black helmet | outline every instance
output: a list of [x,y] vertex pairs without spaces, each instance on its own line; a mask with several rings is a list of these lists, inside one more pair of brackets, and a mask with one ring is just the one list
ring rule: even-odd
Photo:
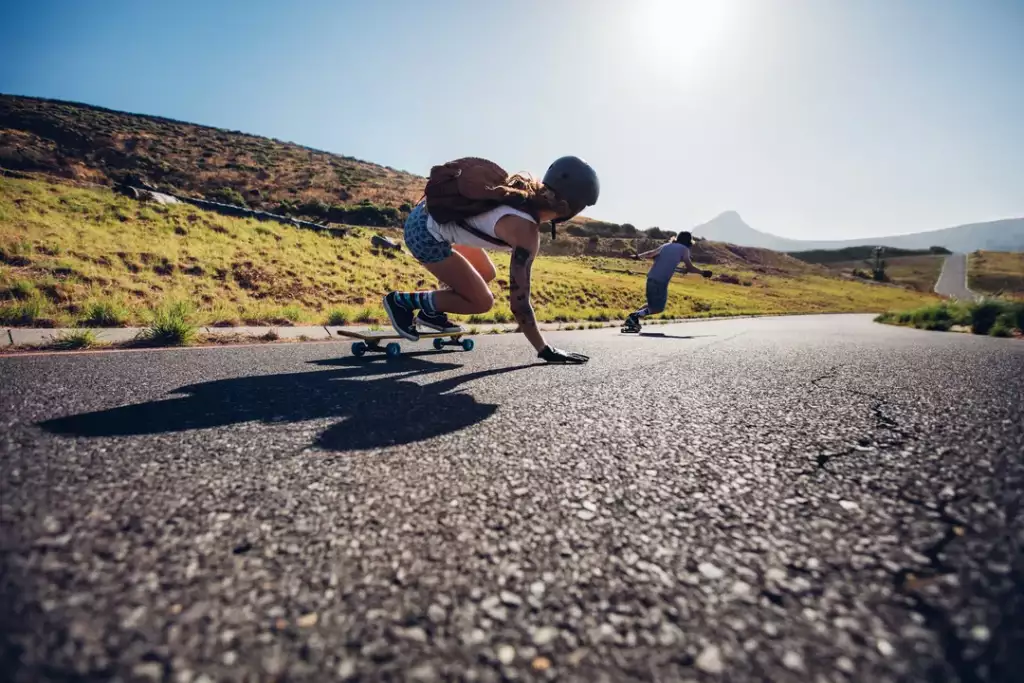
[[691,232],[687,231],[683,231],[678,233],[675,239],[676,242],[688,247],[693,246],[693,240]]
[[570,209],[569,215],[558,217],[557,222],[565,221],[575,216],[588,206],[592,206],[596,204],[599,194],[599,181],[596,173],[593,168],[580,158],[573,156],[564,156],[554,161],[548,169],[543,178],[543,183],[557,194],[558,198],[567,202]]

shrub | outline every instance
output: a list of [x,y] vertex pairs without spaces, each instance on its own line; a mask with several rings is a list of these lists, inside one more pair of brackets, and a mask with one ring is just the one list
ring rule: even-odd
[[954,325],[966,324],[969,320],[969,312],[959,305],[944,302],[920,308],[910,312],[909,321],[913,326],[923,329],[932,330],[947,331]]
[[378,206],[365,202],[351,208],[333,207],[329,219],[335,222],[378,227],[395,226],[399,225],[401,218],[399,211],[392,207]]
[[989,332],[990,335],[996,337],[1008,337],[1012,335],[1012,325],[1008,322],[1008,317],[1000,316],[992,327]]
[[1006,307],[1005,303],[995,300],[986,300],[974,305],[971,309],[971,329],[974,334],[987,335],[993,327],[1000,316]]
[[97,337],[91,330],[75,330],[63,333],[55,340],[52,346],[58,350],[74,350],[91,348],[99,344]]
[[290,304],[282,307],[280,310],[280,317],[293,323],[298,321],[302,318],[303,314],[302,308],[296,304]]
[[658,227],[652,227],[643,231],[647,236],[653,239],[668,239],[673,237],[674,233],[662,230]]
[[185,302],[176,302],[159,307],[152,312],[152,321],[143,336],[144,340],[154,345],[173,346],[182,346],[190,344],[196,339],[197,328],[191,322],[191,307]]
[[350,315],[347,311],[340,309],[333,309],[328,313],[327,320],[327,324],[331,326],[344,326],[348,324],[350,320]]
[[1024,301],[1011,304],[1009,314],[1010,321],[1013,327],[1023,332],[1024,332]]
[[355,321],[361,323],[377,323],[386,317],[379,309],[369,307],[365,307],[356,314]]
[[236,189],[229,187],[222,187],[206,194],[206,198],[211,201],[243,207],[247,207],[244,197]]

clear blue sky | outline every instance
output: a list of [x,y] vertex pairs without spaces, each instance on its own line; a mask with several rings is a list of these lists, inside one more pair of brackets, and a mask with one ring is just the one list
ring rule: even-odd
[[511,3],[482,0],[359,0],[103,2],[38,1],[7,3],[0,26],[0,92],[66,99],[272,136],[424,174],[432,164],[467,154],[491,157],[507,168],[541,173],[555,156],[574,153],[593,163],[602,178],[602,199],[589,215],[644,227],[687,228],[732,208],[758,229],[793,238],[842,238],[911,232],[1024,214],[1024,0],[520,0]]

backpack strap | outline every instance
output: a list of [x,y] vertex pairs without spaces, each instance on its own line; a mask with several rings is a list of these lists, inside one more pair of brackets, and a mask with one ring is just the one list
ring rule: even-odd
[[465,220],[460,219],[456,222],[460,227],[481,239],[494,245],[500,247],[511,248],[510,245],[496,237],[491,236],[473,227]]

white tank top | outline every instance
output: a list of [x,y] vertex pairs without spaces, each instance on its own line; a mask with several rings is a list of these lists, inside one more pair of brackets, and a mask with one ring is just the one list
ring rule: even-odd
[[508,215],[514,215],[525,219],[533,223],[537,222],[528,214],[505,205],[501,205],[484,213],[468,218],[465,222],[478,231],[499,241],[492,243],[465,229],[457,223],[437,223],[428,213],[427,230],[436,238],[447,243],[510,251],[509,247],[500,243],[500,239],[495,235],[495,226],[500,219]]

